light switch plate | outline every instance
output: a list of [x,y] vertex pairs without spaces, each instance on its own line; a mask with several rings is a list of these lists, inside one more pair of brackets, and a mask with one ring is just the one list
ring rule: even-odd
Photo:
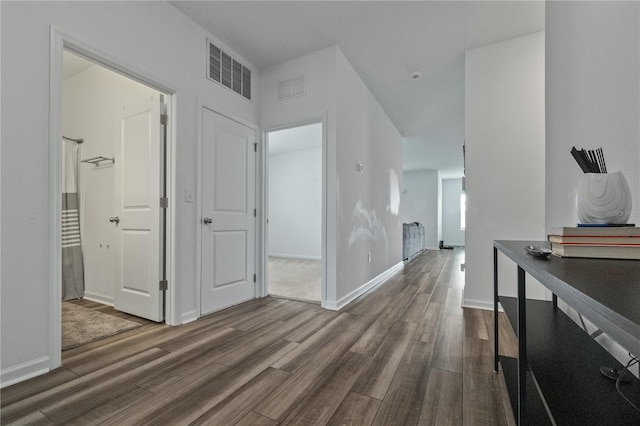
[[189,188],[185,188],[185,202],[190,203],[194,203],[195,201],[194,191],[193,190]]

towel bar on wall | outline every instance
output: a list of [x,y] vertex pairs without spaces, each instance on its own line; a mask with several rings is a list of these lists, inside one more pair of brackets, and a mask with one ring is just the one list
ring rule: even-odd
[[111,162],[108,164],[112,164],[116,163],[114,158],[109,158],[101,156],[96,156],[98,157],[93,157],[88,159],[82,160],[82,162],[87,163],[94,164],[97,168],[102,162],[106,161]]

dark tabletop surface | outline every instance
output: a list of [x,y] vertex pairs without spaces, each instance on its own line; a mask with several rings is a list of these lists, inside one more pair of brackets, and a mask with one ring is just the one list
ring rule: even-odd
[[540,258],[529,255],[524,248],[527,244],[548,248],[548,243],[544,241],[501,241],[494,241],[494,246],[530,274],[539,280],[552,291],[567,302],[566,298],[574,298],[586,304],[624,329],[640,341],[640,260],[625,260],[581,258],[562,258],[552,255],[546,258]]

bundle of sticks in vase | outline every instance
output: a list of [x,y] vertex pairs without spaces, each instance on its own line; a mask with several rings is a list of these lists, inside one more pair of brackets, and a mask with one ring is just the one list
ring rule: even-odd
[[595,150],[587,150],[583,149],[579,150],[572,146],[571,153],[584,173],[607,173],[602,147]]

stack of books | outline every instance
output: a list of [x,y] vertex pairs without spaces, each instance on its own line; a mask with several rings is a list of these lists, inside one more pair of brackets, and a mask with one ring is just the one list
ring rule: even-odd
[[548,237],[551,246],[552,254],[562,257],[596,258],[625,259],[640,260],[640,227],[588,226],[590,227],[564,227],[552,229]]

